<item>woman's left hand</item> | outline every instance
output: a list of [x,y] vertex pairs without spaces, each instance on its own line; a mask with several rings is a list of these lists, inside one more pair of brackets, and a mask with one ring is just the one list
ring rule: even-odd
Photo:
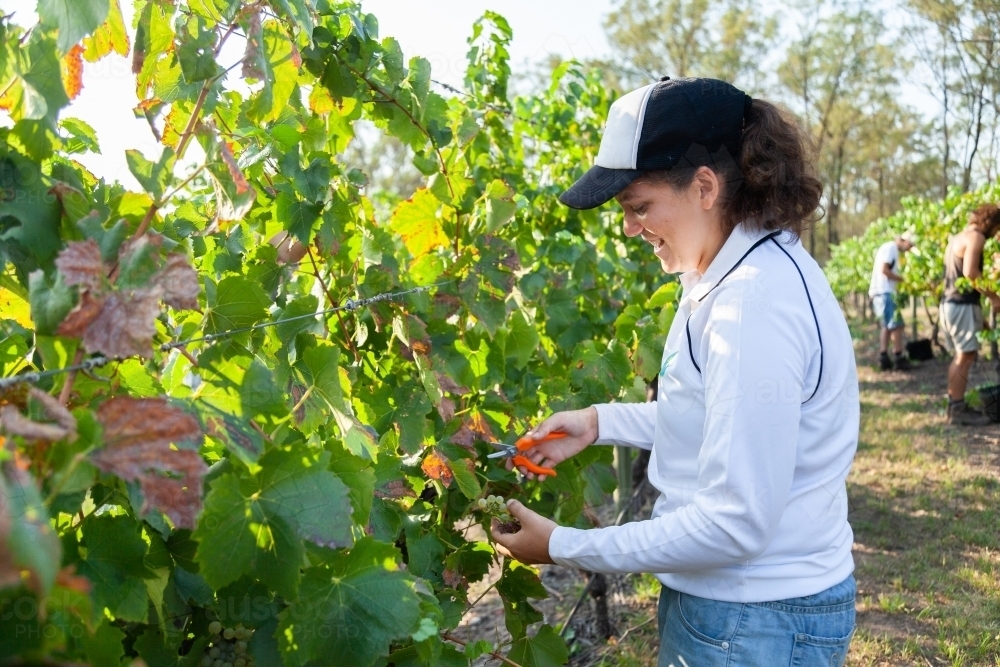
[[554,562],[549,555],[549,540],[557,524],[529,509],[518,501],[512,499],[507,502],[508,511],[521,525],[520,531],[513,533],[501,533],[498,529],[499,523],[495,518],[492,523],[492,535],[497,544],[497,549],[502,555],[513,558],[525,564],[550,564]]

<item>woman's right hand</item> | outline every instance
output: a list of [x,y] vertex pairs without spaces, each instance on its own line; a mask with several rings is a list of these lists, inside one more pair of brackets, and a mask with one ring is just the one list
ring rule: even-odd
[[[595,407],[589,407],[583,410],[565,411],[553,414],[527,433],[526,437],[541,439],[553,432],[560,431],[567,434],[565,437],[540,443],[521,453],[536,464],[545,467],[552,467],[573,456],[594,442],[598,436],[598,416]],[[530,479],[535,479],[535,475],[520,466],[519,471]],[[513,463],[508,459],[507,468],[512,469]],[[545,480],[546,475],[538,475],[539,481]]]

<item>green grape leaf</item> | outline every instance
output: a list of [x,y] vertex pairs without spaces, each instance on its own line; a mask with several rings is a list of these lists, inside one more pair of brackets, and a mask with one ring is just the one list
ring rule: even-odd
[[482,493],[482,489],[474,471],[467,468],[467,462],[471,463],[471,459],[461,459],[457,460],[449,460],[448,465],[452,472],[462,494],[471,500],[476,498]]
[[9,463],[4,465],[0,479],[0,587],[21,584],[21,569],[30,571],[28,587],[40,596],[45,597],[52,591],[60,565],[62,553],[60,541],[49,523],[48,513],[42,502],[37,486],[29,474]]
[[63,281],[62,274],[57,272],[54,279],[50,281],[41,270],[36,270],[29,275],[29,302],[31,306],[31,315],[37,333],[43,335],[52,335],[59,325],[73,307],[74,298],[72,290]]
[[366,525],[371,509],[375,492],[376,482],[375,474],[368,461],[349,452],[346,447],[337,442],[333,442],[327,446],[332,450],[330,465],[331,470],[348,488],[352,509],[352,519],[356,525]]
[[550,625],[544,624],[533,637],[525,636],[515,641],[507,655],[508,659],[524,667],[559,667],[566,664],[569,658],[568,648],[562,638]]
[[486,233],[491,234],[511,220],[515,213],[518,204],[513,200],[514,191],[501,180],[496,179],[488,186],[484,196],[486,200]]
[[266,415],[279,417],[287,414],[288,409],[285,403],[285,396],[275,383],[272,371],[258,360],[254,358],[244,375],[239,393],[242,405],[242,410],[245,417],[251,418],[258,415]]
[[349,551],[336,552],[329,557],[329,565],[310,568],[304,574],[299,596],[280,617],[278,631],[279,644],[283,653],[288,654],[300,665],[312,660],[323,661],[334,655],[344,664],[366,667],[382,656],[387,655],[391,641],[408,638],[420,620],[420,600],[417,595],[413,577],[399,567],[399,553],[394,547],[365,537]]
[[501,597],[505,612],[505,624],[512,637],[516,640],[525,636],[528,626],[543,619],[542,615],[528,602],[528,598],[541,599],[547,598],[548,594],[541,582],[535,569],[515,561],[507,561],[511,564],[503,571],[497,585],[497,590]]
[[658,324],[647,320],[640,323],[636,330],[638,341],[633,357],[633,366],[637,375],[649,381],[656,377],[659,373],[666,336],[660,330]]
[[59,121],[59,127],[69,133],[69,138],[64,144],[64,150],[71,154],[91,152],[98,154],[101,152],[96,131],[87,123],[81,119],[73,118],[65,118]]
[[261,459],[262,472],[255,484],[240,481],[235,475],[224,475],[213,482],[205,503],[205,509],[193,536],[199,542],[196,558],[201,574],[213,588],[218,589],[236,580],[249,571],[264,570],[283,596],[294,598],[298,585],[298,568],[304,554],[301,543],[302,539],[333,548],[351,544],[351,510],[347,488],[339,478],[328,470],[329,454],[324,452],[317,460],[297,449],[291,451],[273,450]]
[[94,31],[104,22],[109,10],[109,0],[39,0],[37,9],[41,22],[44,26],[58,29],[58,49],[63,55],[86,36]]
[[195,558],[198,564],[200,573],[211,587],[217,590],[238,579],[249,568],[255,557],[256,540],[251,525],[254,518],[240,489],[240,481],[233,475],[225,475],[212,482],[210,490],[205,499],[203,511],[192,537],[199,542]]
[[292,195],[282,192],[277,197],[274,204],[274,216],[283,226],[292,235],[305,245],[309,245],[312,241],[313,229],[319,221],[322,210],[322,205],[298,200]]
[[211,283],[206,280],[207,307],[205,311],[205,332],[213,334],[250,326],[267,317],[267,308],[272,302],[257,283],[240,276],[229,276],[222,279],[213,289],[209,289]]
[[441,224],[442,220],[453,220],[455,209],[441,204],[427,188],[421,188],[415,192],[411,198],[399,204],[394,212],[390,221],[390,228],[402,238],[404,244],[414,258],[418,258],[436,249],[447,245],[448,241]]
[[126,636],[120,629],[110,624],[109,619],[104,619],[93,634],[84,634],[81,639],[88,661],[94,665],[119,665],[124,654],[124,647],[122,643]]
[[20,224],[10,225],[8,219],[0,229],[0,240],[17,245],[21,251],[33,258],[30,263],[21,261],[24,273],[28,273],[40,265],[47,267],[60,248],[59,222],[61,213],[58,199],[50,195],[38,164],[14,152],[0,151],[0,191],[3,195],[0,199],[0,219],[14,218]]
[[149,600],[144,580],[152,575],[145,564],[147,546],[141,535],[140,525],[129,516],[115,516],[105,514],[100,516],[90,516],[83,524],[83,537],[82,544],[87,550],[87,558],[79,563],[78,571],[92,582],[92,596],[96,608],[108,608],[115,617],[137,622],[146,622]]
[[191,17],[183,28],[177,33],[178,40],[175,46],[176,57],[184,79],[188,84],[201,82],[214,77],[223,71],[215,59],[215,49],[216,35],[201,17]]
[[305,463],[308,459],[299,451],[272,450],[260,461],[263,467],[262,484],[257,501],[265,514],[282,517],[293,527],[301,538],[332,549],[351,545],[352,541],[350,518],[351,508],[347,488],[339,478],[328,470],[330,455],[326,451],[306,468]]
[[129,38],[125,26],[119,0],[110,0],[107,17],[101,25],[89,36],[83,39],[84,48],[83,57],[89,62],[95,62],[113,52],[121,56],[127,56],[129,51]]
[[161,200],[173,175],[174,157],[174,151],[166,146],[156,162],[150,161],[137,150],[131,149],[126,151],[126,161],[130,171],[146,192],[157,202]]
[[603,351],[599,350],[595,342],[589,340],[581,343],[574,354],[570,376],[572,383],[579,388],[600,388],[609,397],[615,397],[628,380],[631,368],[626,349],[618,341],[612,340]]
[[276,9],[280,11],[283,16],[291,18],[295,23],[299,30],[299,43],[305,45],[309,43],[314,27],[313,15],[316,10],[314,0],[275,0]]
[[645,305],[645,309],[654,310],[662,307],[666,304],[673,302],[676,298],[680,287],[680,283],[676,281],[671,281],[659,287],[648,299]]
[[524,369],[540,344],[540,337],[534,325],[528,321],[520,310],[516,310],[508,320],[508,333],[506,339],[505,350],[506,358],[514,361],[515,368]]
[[[298,71],[297,59],[299,59],[297,51],[281,23],[270,19],[263,24],[262,29],[264,48],[257,65],[265,75],[262,80],[264,85],[251,99],[246,114],[253,122],[268,122],[276,120],[284,110],[295,88]],[[284,5],[287,11],[287,2],[279,0],[279,4]],[[299,0],[294,4],[300,4],[306,0]]]

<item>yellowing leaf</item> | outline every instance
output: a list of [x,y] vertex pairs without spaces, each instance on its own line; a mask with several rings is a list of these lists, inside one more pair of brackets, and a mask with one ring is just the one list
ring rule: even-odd
[[88,37],[84,38],[83,45],[83,57],[89,62],[96,62],[113,51],[122,56],[126,56],[130,48],[129,37],[125,27],[119,0],[110,0],[109,11],[106,20]]
[[2,318],[12,320],[21,326],[27,328],[33,328],[32,320],[30,314],[30,307],[28,302],[16,294],[5,288],[0,288],[0,312],[3,312]]
[[454,209],[440,203],[428,189],[421,188],[408,200],[401,203],[392,215],[390,226],[393,231],[401,236],[405,245],[414,258],[419,258],[437,248],[447,245],[448,240],[441,225],[442,219],[454,219]]

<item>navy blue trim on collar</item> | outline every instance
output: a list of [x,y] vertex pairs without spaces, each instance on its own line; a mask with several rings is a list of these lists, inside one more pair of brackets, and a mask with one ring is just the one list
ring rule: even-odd
[[[816,328],[820,346],[820,363],[818,376],[815,388],[807,399],[802,403],[809,402],[817,393],[822,379],[824,355],[824,350],[821,332],[813,301],[803,273],[795,260],[776,238],[782,232],[774,232],[760,239],[752,245],[728,271],[701,297],[696,300],[700,303],[717,287],[740,266],[749,254],[769,240],[773,242],[794,265],[799,275],[805,291]],[[685,325],[689,355],[693,365],[700,375],[702,370],[695,359],[693,352],[693,344],[689,326],[692,313],[688,316]]]

